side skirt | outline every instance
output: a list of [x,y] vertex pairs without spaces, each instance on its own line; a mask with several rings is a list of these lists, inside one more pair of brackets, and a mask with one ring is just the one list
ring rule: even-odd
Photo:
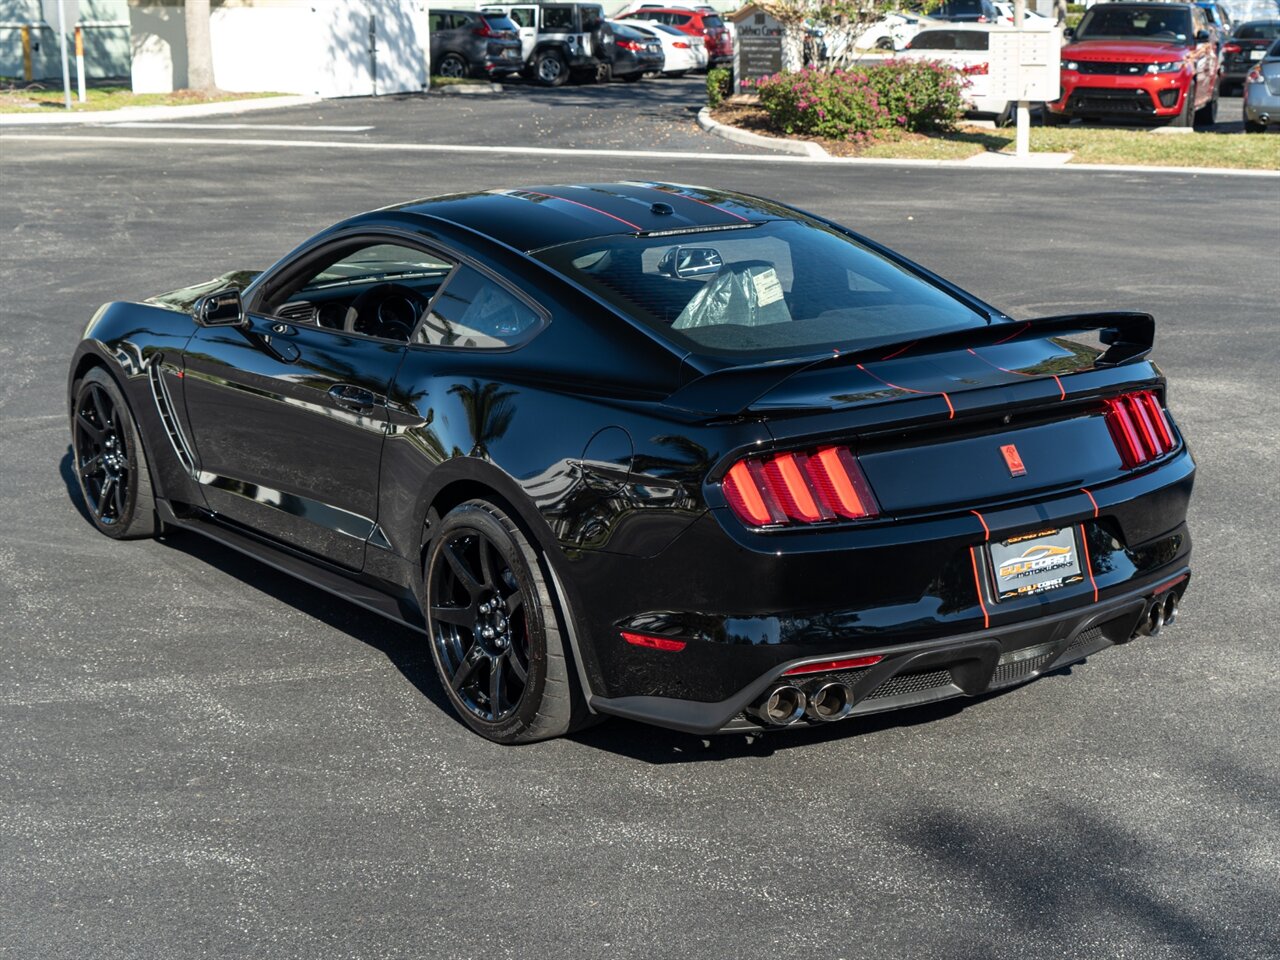
[[425,621],[415,598],[408,591],[398,590],[388,583],[387,590],[356,578],[321,560],[302,554],[207,515],[178,516],[168,500],[157,500],[157,508],[164,525],[195,532],[248,556],[276,570],[294,577],[351,603],[418,631],[425,632]]

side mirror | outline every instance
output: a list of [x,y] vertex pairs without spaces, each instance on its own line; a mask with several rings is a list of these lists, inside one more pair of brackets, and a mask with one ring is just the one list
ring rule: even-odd
[[1072,39],[1075,35],[1075,27],[1068,27],[1063,30],[1063,35],[1065,39]]
[[244,312],[239,289],[230,288],[207,295],[196,302],[194,318],[199,325],[208,327],[217,326],[243,327],[247,320]]
[[1208,42],[1212,36],[1208,30],[1202,29],[1196,32],[1195,38],[1196,42],[1201,43]]
[[716,248],[681,247],[677,246],[668,251],[658,265],[658,272],[665,275],[685,279],[695,279],[717,273],[723,265],[723,259]]

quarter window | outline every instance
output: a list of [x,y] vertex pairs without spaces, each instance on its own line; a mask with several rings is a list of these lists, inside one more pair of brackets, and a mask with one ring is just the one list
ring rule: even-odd
[[513,346],[530,338],[540,328],[541,318],[532,308],[501,286],[470,267],[461,266],[433,302],[431,311],[422,321],[414,335],[414,342],[428,345],[488,349]]

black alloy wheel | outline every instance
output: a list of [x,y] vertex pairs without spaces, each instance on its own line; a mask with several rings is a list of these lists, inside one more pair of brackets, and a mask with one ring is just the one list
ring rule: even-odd
[[77,385],[72,413],[73,461],[82,494],[93,522],[100,531],[119,539],[152,536],[155,531],[155,510],[148,468],[135,425],[124,399],[114,381],[101,369],[94,369]]
[[469,73],[468,63],[457,53],[448,53],[442,59],[437,70],[438,75],[444,78],[459,79],[467,77]]
[[1196,94],[1196,87],[1194,83],[1188,87],[1184,97],[1182,108],[1169,124],[1174,127],[1192,127],[1194,123],[1195,110],[1194,105]]
[[425,600],[432,657],[446,694],[463,720],[481,735],[500,743],[518,743],[558,736],[582,724],[585,705],[569,674],[569,662],[561,643],[558,610],[544,579],[538,554],[518,527],[497,506],[475,499],[455,508],[441,521],[428,549],[425,568]]

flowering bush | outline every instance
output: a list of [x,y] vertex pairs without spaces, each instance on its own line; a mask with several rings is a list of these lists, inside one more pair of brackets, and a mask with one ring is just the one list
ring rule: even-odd
[[789,134],[814,135],[830,139],[861,140],[874,130],[897,128],[913,131],[952,129],[963,108],[962,91],[969,83],[952,68],[936,62],[891,60],[856,70],[819,71],[808,68],[797,73],[781,73],[761,79],[755,85],[761,105],[777,128]]

